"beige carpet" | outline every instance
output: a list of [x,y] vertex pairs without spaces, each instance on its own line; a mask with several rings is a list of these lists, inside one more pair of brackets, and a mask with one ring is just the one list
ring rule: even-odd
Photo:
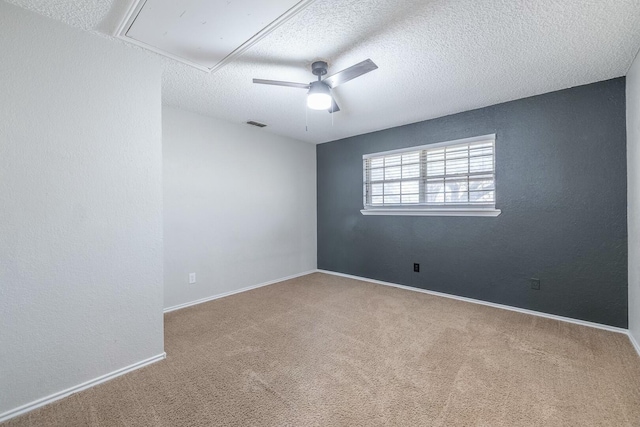
[[167,359],[7,422],[9,426],[336,426],[640,426],[640,359],[624,335],[443,298],[318,273],[166,314],[165,325]]

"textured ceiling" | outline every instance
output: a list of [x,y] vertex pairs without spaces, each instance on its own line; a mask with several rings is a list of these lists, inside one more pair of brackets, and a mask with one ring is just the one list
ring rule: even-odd
[[[238,60],[211,75],[168,59],[164,60],[163,99],[164,104],[238,123],[254,120],[269,124],[264,130],[314,143],[323,142],[472,109],[497,103],[625,75],[640,45],[640,0],[316,0],[313,4],[250,49]],[[307,68],[313,60],[322,59],[329,61],[331,74],[367,58],[371,58],[380,68],[333,91],[342,111],[333,115],[305,109],[305,90],[252,84],[252,78],[310,82],[313,77]],[[7,0],[12,3],[92,32],[107,35],[112,33],[130,4],[130,0]]]

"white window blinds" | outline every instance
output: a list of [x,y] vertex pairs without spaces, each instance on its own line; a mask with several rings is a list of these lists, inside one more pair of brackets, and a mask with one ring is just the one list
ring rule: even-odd
[[380,153],[376,153],[363,156],[364,205],[365,209],[380,207],[449,208],[483,208],[495,208],[495,135],[460,140]]

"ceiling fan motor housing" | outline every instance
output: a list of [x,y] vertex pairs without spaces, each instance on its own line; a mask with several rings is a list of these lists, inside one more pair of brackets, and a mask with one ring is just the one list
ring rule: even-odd
[[311,68],[313,74],[317,76],[322,76],[326,74],[327,74],[327,70],[328,66],[327,62],[323,61],[317,61],[312,63]]

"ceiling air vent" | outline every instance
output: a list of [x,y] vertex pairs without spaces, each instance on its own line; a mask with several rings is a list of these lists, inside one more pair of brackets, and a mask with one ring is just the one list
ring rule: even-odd
[[253,121],[249,121],[245,122],[249,125],[254,126],[261,128],[265,127],[268,125],[259,122]]

